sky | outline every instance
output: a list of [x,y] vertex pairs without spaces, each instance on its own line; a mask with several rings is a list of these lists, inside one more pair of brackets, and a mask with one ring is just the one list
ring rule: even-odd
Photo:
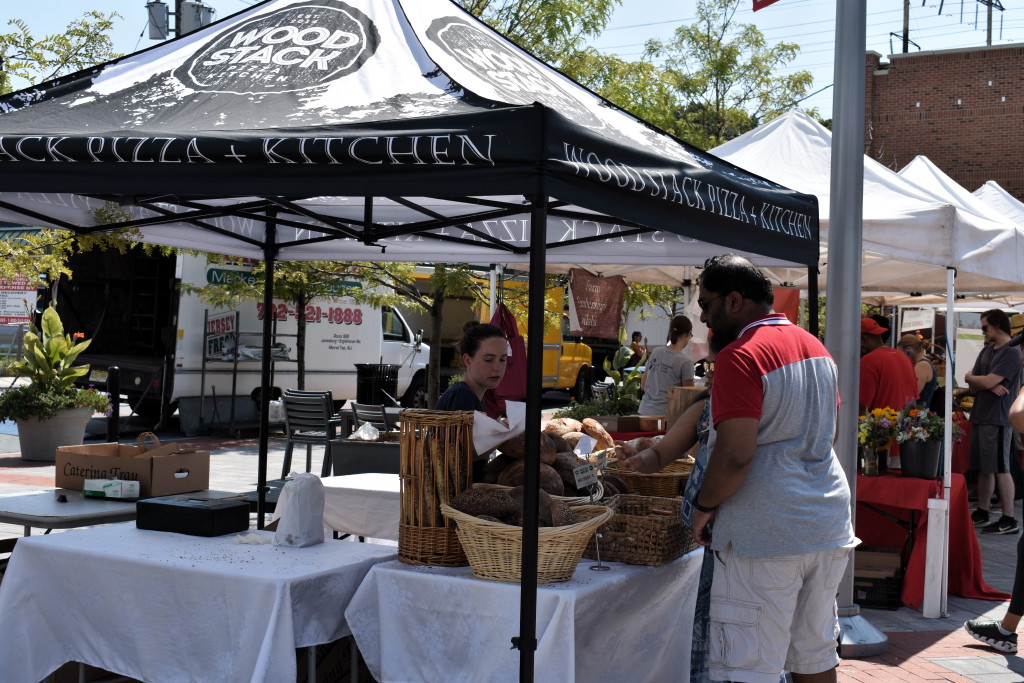
[[[736,18],[738,22],[755,25],[764,33],[768,43],[793,42],[801,47],[800,54],[785,71],[808,70],[815,77],[810,96],[800,103],[804,108],[816,108],[824,118],[831,118],[836,0],[782,0],[756,13],[751,11],[751,0],[744,0]],[[155,45],[157,41],[149,40],[146,28],[145,0],[97,0],[89,4],[78,0],[38,0],[22,3],[11,0],[0,0],[0,33],[9,32],[8,19],[23,19],[37,38],[47,34],[61,33],[68,22],[80,17],[89,6],[103,12],[116,12],[121,15],[112,34],[116,50],[127,54]],[[638,59],[643,55],[645,41],[652,39],[669,40],[677,27],[692,23],[695,18],[696,0],[623,0],[605,31],[591,43],[603,52],[614,53],[625,59]],[[986,7],[977,0],[910,0],[910,40],[925,51],[985,45],[986,40]],[[903,3],[898,0],[867,0],[867,26],[866,47],[885,56],[901,50],[901,39],[889,35],[902,33]],[[1024,2],[1003,2],[1004,12],[994,12],[992,44],[1024,43]],[[256,4],[256,0],[205,0],[216,12],[216,18],[223,18]]]

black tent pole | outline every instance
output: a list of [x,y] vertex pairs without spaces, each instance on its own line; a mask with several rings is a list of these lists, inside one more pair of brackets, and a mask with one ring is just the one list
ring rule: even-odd
[[545,299],[546,233],[548,202],[546,196],[532,198],[529,279],[526,417],[525,434],[524,508],[522,540],[520,635],[512,643],[520,650],[520,683],[532,683],[534,679],[535,652],[537,648],[536,628],[537,595],[539,464]]
[[277,251],[276,242],[276,210],[268,213],[265,225],[264,259],[265,267],[263,310],[260,409],[257,515],[257,529],[263,529],[266,506],[268,453],[269,447],[269,403],[271,396],[271,362],[271,348],[273,329],[273,300],[274,266]]

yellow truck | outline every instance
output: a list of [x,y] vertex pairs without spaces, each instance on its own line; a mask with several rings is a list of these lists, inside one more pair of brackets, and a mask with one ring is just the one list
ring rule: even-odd
[[[576,400],[584,400],[590,396],[591,384],[595,381],[593,367],[602,367],[595,364],[591,341],[569,334],[568,316],[564,313],[566,292],[562,286],[547,290],[548,316],[557,322],[545,326],[543,373],[543,387],[555,390],[568,390]],[[462,326],[469,319],[489,322],[493,314],[488,303],[479,303],[469,298],[446,298],[442,314],[442,340],[425,339],[431,344],[439,343],[442,350],[442,388],[446,386],[448,378],[461,373],[461,365],[454,352],[454,346],[461,335]],[[412,327],[431,330],[429,314],[403,308],[403,313]],[[528,283],[506,279],[501,286],[507,290],[518,290],[525,295]],[[414,275],[421,290],[425,292],[429,286],[427,273]],[[526,337],[527,320],[525,314],[517,319],[520,334]],[[592,340],[597,343],[606,345],[613,351],[618,345],[616,340]],[[478,282],[486,294],[490,285],[488,280],[480,278]]]
[[[549,316],[558,315],[558,323],[545,325],[543,356],[542,386],[550,389],[569,390],[575,400],[584,400],[589,397],[593,380],[593,349],[580,338],[570,334],[568,314],[564,312],[566,292],[562,286],[548,289],[547,303]],[[525,338],[528,322],[525,315],[517,319],[520,334]],[[492,316],[489,305],[482,304],[480,320],[490,320]],[[526,282],[506,281],[504,287],[526,289]]]

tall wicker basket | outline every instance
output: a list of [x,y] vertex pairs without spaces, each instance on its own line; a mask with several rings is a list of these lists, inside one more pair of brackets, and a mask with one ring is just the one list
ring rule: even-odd
[[447,502],[472,485],[472,435],[473,411],[454,411],[406,410],[401,412],[400,461],[401,492],[398,558],[408,564],[443,566],[466,566],[468,561],[457,536],[456,523],[441,514],[440,505]]

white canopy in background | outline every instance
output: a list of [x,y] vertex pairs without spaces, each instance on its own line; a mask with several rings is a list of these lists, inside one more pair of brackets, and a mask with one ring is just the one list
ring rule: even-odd
[[1009,215],[993,207],[988,201],[964,188],[945,173],[929,159],[920,154],[898,172],[900,176],[909,180],[925,190],[932,193],[941,200],[950,202],[962,213],[970,214],[972,225],[996,233],[1007,225],[1015,226],[1018,230],[1024,229],[1024,214],[1019,216]]
[[987,181],[984,185],[974,191],[973,195],[984,201],[987,206],[1004,218],[1015,223],[1019,227],[1024,227],[1024,204],[1004,189],[994,181]]
[[[957,267],[956,287],[959,292],[1002,292],[1019,288],[1024,279],[1018,254],[1024,253],[1024,237],[1011,226],[980,217],[966,209],[959,209],[950,197],[941,197],[866,157],[864,175],[862,290],[871,291],[946,292],[946,266]],[[827,277],[827,247],[829,231],[831,133],[800,109],[794,109],[760,127],[711,150],[713,154],[796,190],[815,194],[819,199],[823,277]],[[807,280],[797,271],[773,269],[779,280],[805,285]],[[820,289],[824,292],[824,280],[819,280]]]

